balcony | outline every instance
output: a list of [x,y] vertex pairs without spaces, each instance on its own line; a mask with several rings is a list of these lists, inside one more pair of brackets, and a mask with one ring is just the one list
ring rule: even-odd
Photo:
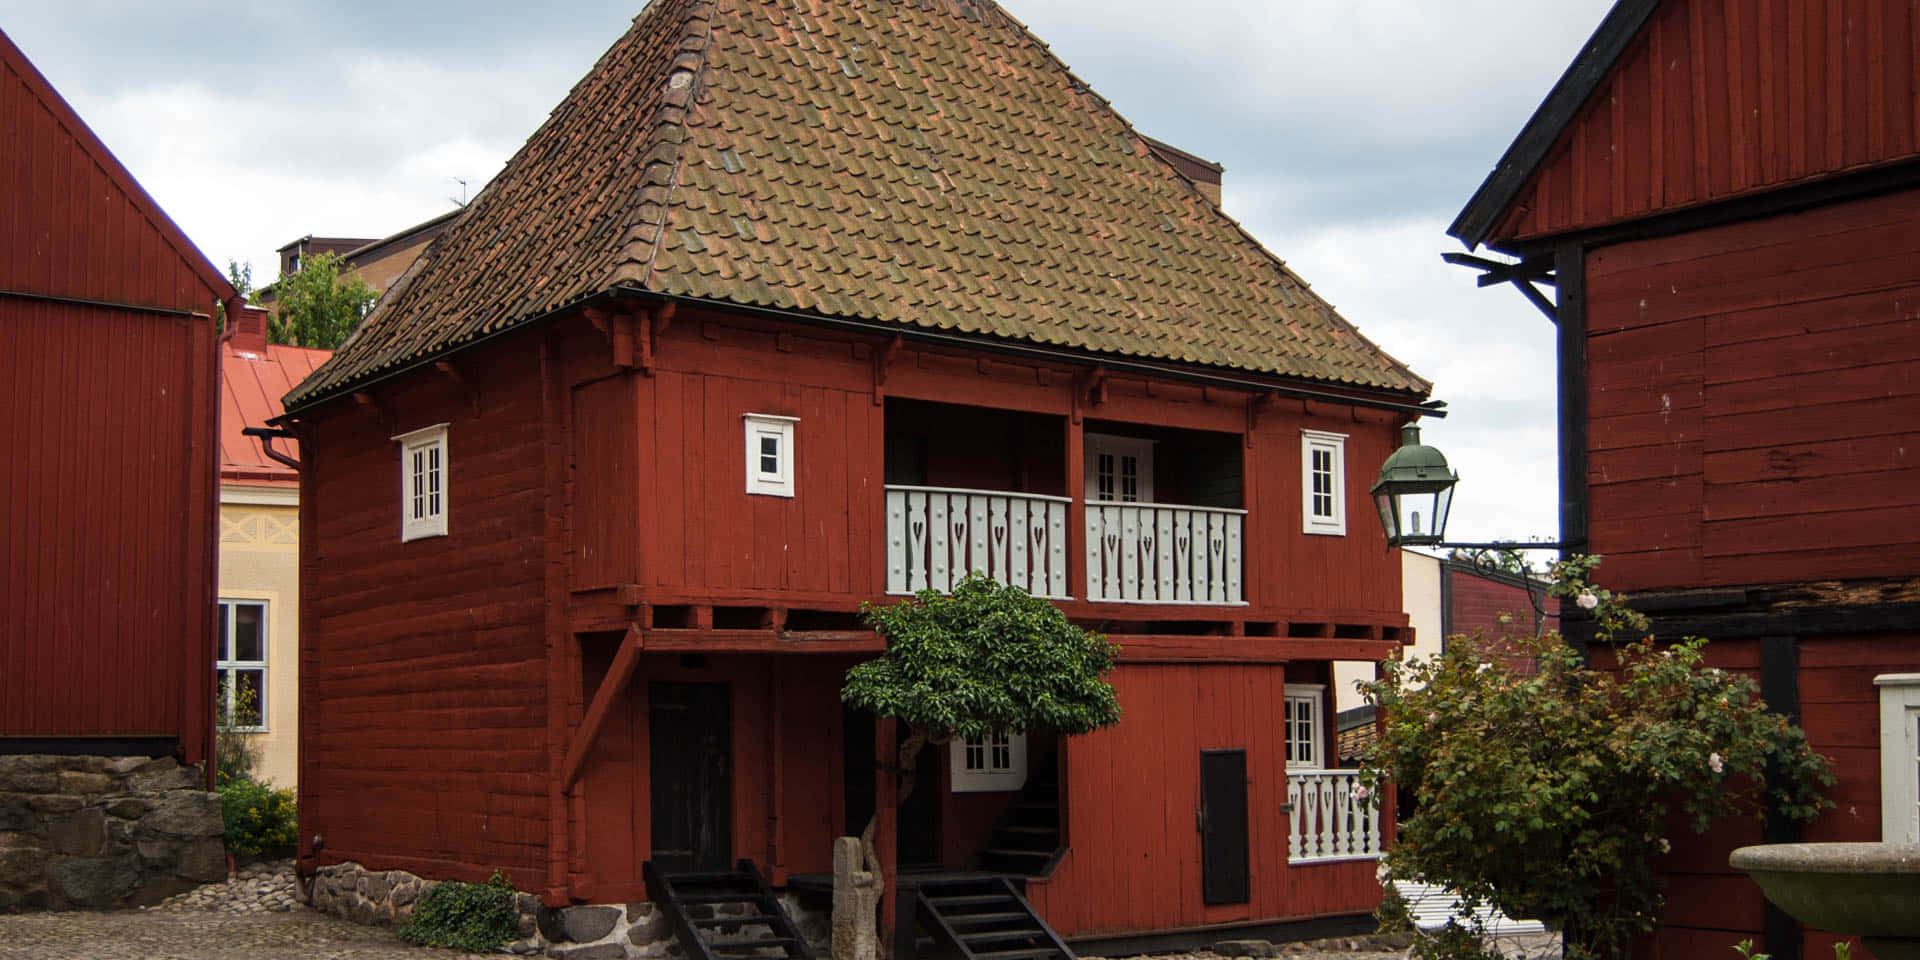
[[[929,588],[945,591],[972,570],[1046,598],[1112,604],[1232,606],[1244,604],[1243,442],[1237,435],[1087,419],[1082,430],[1070,431],[1063,417],[889,398],[886,412],[885,533],[886,592],[901,596]],[[1075,457],[1063,442],[1076,436],[1083,447]]]
[[1375,798],[1362,796],[1358,788],[1358,771],[1339,769],[1313,770],[1296,769],[1287,771],[1287,795],[1290,808],[1289,863],[1376,858],[1382,854],[1380,808]]

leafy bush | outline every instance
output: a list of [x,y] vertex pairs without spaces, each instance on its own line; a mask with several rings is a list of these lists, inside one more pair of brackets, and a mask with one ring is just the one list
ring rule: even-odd
[[252,689],[234,690],[228,683],[215,680],[215,736],[213,756],[216,784],[222,786],[235,779],[251,779],[258,762],[257,748],[250,734],[237,730],[232,720],[236,716],[251,716],[255,713],[256,695]]
[[292,790],[275,788],[246,777],[229,777],[218,785],[224,829],[223,841],[229,853],[239,856],[254,856],[283,853],[294,847],[297,840],[297,807]]
[[519,916],[513,905],[514,887],[498,870],[484,883],[442,882],[427,889],[414,907],[410,921],[395,932],[409,943],[446,947],[473,953],[491,952],[516,936]]
[[[1465,909],[1491,903],[1511,916],[1538,918],[1564,930],[1568,958],[1592,956],[1652,928],[1661,902],[1655,886],[1654,860],[1668,849],[1674,813],[1699,833],[1719,816],[1758,815],[1767,799],[1789,818],[1810,820],[1826,802],[1821,790],[1833,782],[1827,760],[1810,750],[1801,731],[1760,703],[1753,680],[1704,665],[1703,639],[1656,647],[1643,619],[1587,580],[1599,558],[1577,557],[1556,565],[1553,592],[1592,612],[1601,641],[1637,640],[1616,648],[1616,669],[1594,670],[1556,635],[1489,642],[1457,637],[1432,661],[1384,664],[1381,679],[1362,688],[1387,716],[1386,731],[1362,778],[1377,791],[1390,779],[1419,798],[1385,863],[1390,876],[1439,883],[1460,894]],[[1537,663],[1537,673],[1515,668],[1519,663]]]

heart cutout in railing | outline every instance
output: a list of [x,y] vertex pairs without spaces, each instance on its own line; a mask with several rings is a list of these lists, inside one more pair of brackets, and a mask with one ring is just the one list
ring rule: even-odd
[[964,521],[957,521],[952,524],[953,530],[953,536],[955,541],[965,541],[967,525]]
[[1217,539],[1211,542],[1212,553],[1219,554],[1223,553],[1224,547],[1224,542]]
[[1031,531],[1034,544],[1038,548],[1044,545],[1046,538],[1046,528],[1043,526],[1036,526]]
[[1152,536],[1144,536],[1140,538],[1140,544],[1143,551],[1150,551],[1153,549],[1154,539]]
[[1189,546],[1189,537],[1185,535],[1181,535],[1176,538],[1176,547],[1184,554],[1187,550]]
[[918,540],[923,536],[924,528],[923,522],[919,520],[914,520],[911,525],[913,539]]
[[1117,533],[1107,533],[1104,538],[1106,545],[1109,550],[1117,550],[1121,539]]
[[992,539],[997,544],[1005,542],[1006,528],[1003,526],[996,526],[992,528]]

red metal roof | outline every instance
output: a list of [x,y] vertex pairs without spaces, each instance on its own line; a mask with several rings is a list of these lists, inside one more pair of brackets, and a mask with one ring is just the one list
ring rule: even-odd
[[[328,350],[268,344],[248,338],[244,329],[222,341],[221,369],[220,476],[222,481],[294,486],[298,481],[296,471],[265,456],[259,439],[242,435],[243,428],[268,426],[268,421],[284,412],[279,399],[332,355]],[[278,447],[284,454],[293,452],[284,441]]]

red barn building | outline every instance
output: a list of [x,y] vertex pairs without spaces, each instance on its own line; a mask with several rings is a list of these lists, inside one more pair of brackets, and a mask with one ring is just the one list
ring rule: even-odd
[[207,758],[212,735],[217,381],[215,307],[237,305],[235,291],[4,34],[0,36],[0,190],[8,213],[0,219],[0,433],[6,452],[0,478],[0,627],[0,753],[174,754],[189,764]]
[[1119,642],[1120,725],[1065,742],[1036,730],[1003,743],[929,750],[892,859],[904,867],[1011,874],[1055,931],[1076,938],[1267,925],[1371,910],[1379,821],[1332,763],[1331,662],[1389,658],[1408,638],[1397,565],[1368,506],[1367,488],[1407,421],[1425,414],[1429,386],[1358,333],[1014,21],[991,4],[655,0],[336,353],[284,401],[301,456],[301,868],[343,863],[479,880],[498,867],[553,906],[649,899],[645,872],[717,871],[748,857],[777,885],[804,886],[831,868],[832,841],[892,811],[894,731],[840,705],[845,669],[883,650],[856,612],[979,570],[1045,597]]
[[[1813,746],[1836,762],[1836,808],[1800,833],[1781,823],[1764,840],[1916,840],[1913,735],[1920,645],[1920,503],[1912,482],[1920,404],[1920,10],[1904,0],[1620,0],[1451,228],[1457,239],[1512,255],[1515,265],[1479,264],[1526,288],[1559,322],[1562,538],[1580,550],[1606,556],[1599,575],[1651,616],[1661,634],[1709,636],[1715,663],[1755,673],[1770,706],[1798,716]],[[1669,862],[1666,929],[1644,955],[1669,958],[1723,955],[1736,940],[1755,935],[1776,958],[1826,954],[1829,936],[1801,931],[1726,864],[1730,848],[1764,839],[1759,829],[1741,826],[1678,844]],[[1551,306],[1532,286],[1544,279],[1558,286]]]

